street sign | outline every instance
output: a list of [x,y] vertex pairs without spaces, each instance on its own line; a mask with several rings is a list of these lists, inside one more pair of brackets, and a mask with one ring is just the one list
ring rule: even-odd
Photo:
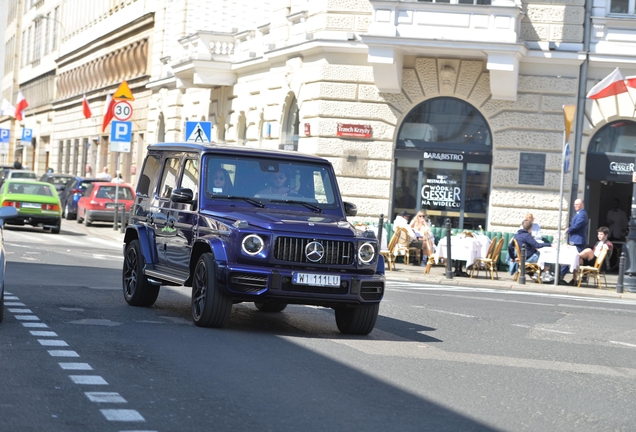
[[118,100],[114,105],[113,114],[116,119],[120,121],[127,121],[132,117],[133,111],[132,105],[128,101],[122,100]]
[[110,149],[113,152],[130,152],[131,143],[132,139],[132,122],[112,121],[111,126]]
[[21,140],[24,141],[31,141],[32,137],[32,129],[23,128],[22,131]]
[[212,124],[211,122],[199,121],[201,122],[185,122],[185,137],[187,142],[193,142],[210,143]]
[[112,97],[115,100],[126,100],[133,101],[135,100],[129,87],[126,81],[123,81],[115,92]]
[[9,143],[10,141],[10,129],[0,129],[0,143]]
[[569,143],[565,144],[563,160],[564,168],[564,172],[566,175],[569,171],[570,161],[570,147]]

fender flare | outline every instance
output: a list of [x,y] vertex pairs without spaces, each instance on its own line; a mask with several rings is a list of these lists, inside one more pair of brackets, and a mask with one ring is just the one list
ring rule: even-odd
[[146,264],[153,264],[158,262],[155,244],[154,231],[151,230],[144,226],[133,225],[129,225],[126,229],[124,240],[124,249],[129,242],[135,239],[139,240],[143,256]]

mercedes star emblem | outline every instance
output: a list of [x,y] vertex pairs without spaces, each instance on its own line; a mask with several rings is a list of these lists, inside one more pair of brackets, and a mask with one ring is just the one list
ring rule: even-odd
[[308,260],[312,262],[319,262],[324,257],[325,251],[323,246],[320,242],[312,241],[306,245],[305,249],[305,253]]

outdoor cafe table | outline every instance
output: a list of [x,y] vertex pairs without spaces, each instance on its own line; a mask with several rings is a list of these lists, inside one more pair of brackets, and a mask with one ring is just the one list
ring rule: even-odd
[[[451,260],[466,261],[466,268],[470,267],[477,258],[484,256],[486,256],[490,241],[487,236],[465,237],[456,235],[451,237]],[[442,237],[438,243],[434,257],[436,263],[438,263],[440,258],[446,258],[447,252],[447,237]]]
[[[567,245],[561,245],[559,253],[559,264],[569,266],[570,273],[579,268],[579,258],[578,251],[575,246]],[[551,246],[538,249],[539,253],[538,264],[542,270],[544,267],[545,263],[556,264],[557,248]]]

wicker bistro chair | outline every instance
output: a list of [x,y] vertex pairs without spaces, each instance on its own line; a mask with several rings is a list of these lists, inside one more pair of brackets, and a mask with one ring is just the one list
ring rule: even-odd
[[482,266],[486,273],[490,274],[491,280],[495,280],[495,274],[498,280],[498,273],[497,266],[500,253],[504,243],[504,238],[502,237],[498,242],[496,236],[491,242],[486,257],[477,258],[474,262],[471,271],[471,279],[476,272],[478,276]]
[[[409,236],[407,231],[402,227],[398,227],[388,243],[387,249],[380,251],[388,265],[389,271],[393,271],[394,264],[398,255],[405,255],[405,262],[408,262],[408,244]],[[406,244],[406,247],[403,245]]]
[[399,227],[396,231],[396,235],[398,235],[397,255],[404,256],[404,263],[409,266],[410,262],[410,255],[414,254],[417,260],[419,266],[419,259],[421,255],[421,250],[419,247],[415,247],[411,246],[411,240],[407,230],[403,227]]
[[581,287],[581,282],[584,276],[592,276],[596,278],[598,288],[603,289],[601,281],[601,273],[605,280],[605,284],[607,287],[607,281],[605,276],[604,265],[608,251],[607,249],[603,249],[600,253],[595,262],[594,266],[579,266],[578,283],[577,287]]
[[[541,269],[537,263],[529,263],[525,262],[525,274],[537,274],[536,282],[541,283]],[[521,254],[520,248],[517,241],[513,237],[514,246],[516,254],[516,259],[520,262],[519,258]],[[520,276],[521,270],[520,265],[518,270],[513,277],[513,280],[516,281],[518,280]]]

